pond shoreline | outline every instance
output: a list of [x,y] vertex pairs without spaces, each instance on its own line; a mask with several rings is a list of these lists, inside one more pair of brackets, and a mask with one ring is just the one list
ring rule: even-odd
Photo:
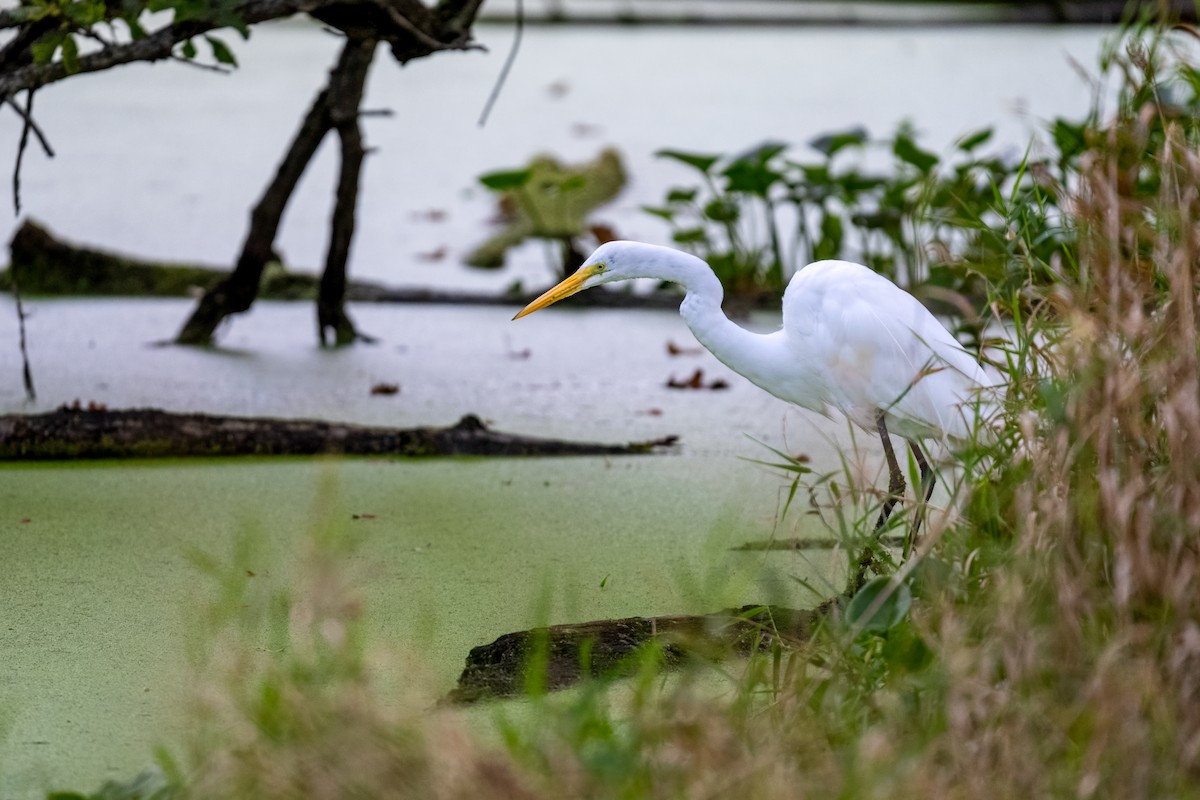
[[[1043,0],[1039,2],[884,2],[880,0],[853,0],[849,2],[831,2],[827,0],[755,0],[730,4],[721,0],[595,0],[567,3],[556,0],[523,3],[523,23],[539,25],[712,25],[825,27],[865,26],[874,27],[946,27],[970,25],[998,25],[1121,24],[1127,4],[1124,0]],[[480,16],[481,23],[510,24],[518,20],[517,0],[502,0],[488,4]],[[1172,10],[1182,21],[1195,21],[1196,9],[1190,2],[1174,2]]]

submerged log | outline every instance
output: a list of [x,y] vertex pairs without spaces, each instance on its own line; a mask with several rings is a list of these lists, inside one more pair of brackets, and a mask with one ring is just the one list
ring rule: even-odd
[[[795,551],[846,548],[848,546],[856,546],[854,542],[849,542],[836,538],[785,538],[767,540],[751,541],[730,548],[731,551],[742,552],[777,551]],[[886,536],[878,538],[878,542],[887,546],[901,546],[904,542],[904,536]]]
[[512,435],[491,430],[477,416],[467,415],[451,427],[402,429],[358,426],[333,422],[300,419],[248,418],[171,412],[155,409],[116,410],[63,407],[41,415],[0,415],[0,459],[48,460],[114,458],[268,455],[315,455],[330,454],[414,457],[456,455],[607,455],[642,454],[675,444],[675,436],[653,442],[610,444],[575,442]]
[[835,601],[828,601],[815,608],[806,610],[750,605],[706,615],[639,617],[559,625],[506,634],[489,644],[472,648],[455,689],[445,698],[448,703],[463,703],[519,695],[527,690],[527,676],[533,669],[537,682],[547,690],[566,689],[586,677],[615,677],[635,671],[640,662],[638,656],[651,643],[658,645],[654,653],[663,668],[676,668],[690,657],[714,659],[731,654],[746,655],[755,650],[770,650],[775,644],[792,645],[806,641],[835,606]]

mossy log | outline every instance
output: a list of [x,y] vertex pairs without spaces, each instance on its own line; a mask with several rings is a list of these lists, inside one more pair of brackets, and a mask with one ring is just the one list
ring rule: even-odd
[[[23,294],[42,295],[132,296],[185,297],[210,287],[226,275],[225,271],[206,266],[153,262],[75,245],[61,240],[40,224],[26,219],[10,241],[10,271],[18,278]],[[273,299],[314,299],[317,295],[318,278],[311,275],[288,273],[277,262],[263,273],[260,295]],[[9,273],[0,274],[0,289],[7,290],[10,285]],[[379,288],[367,284],[368,289]]]
[[730,654],[747,655],[755,650],[768,651],[777,643],[791,646],[807,640],[835,606],[835,601],[828,601],[813,609],[797,610],[773,606],[750,605],[706,615],[639,617],[558,625],[506,634],[489,644],[472,648],[455,689],[446,697],[447,702],[462,703],[519,695],[527,691],[527,674],[534,669],[539,684],[549,691],[570,687],[586,677],[617,677],[634,671],[640,662],[638,656],[651,643],[659,645],[653,652],[664,669],[676,668],[690,657],[717,659]]
[[358,426],[332,422],[299,419],[249,418],[168,412],[156,409],[109,410],[65,408],[39,415],[0,415],[0,460],[44,460],[161,457],[228,456],[301,456],[331,454],[414,457],[460,455],[515,456],[542,455],[608,455],[643,454],[674,445],[674,437],[654,442],[623,444],[584,443],[521,436],[492,431],[473,415],[465,416],[451,427],[402,429]]
[[[829,550],[855,545],[841,539],[840,538],[791,538],[751,541],[730,548],[731,551],[744,552],[779,551]],[[904,543],[905,537],[901,536],[881,536],[877,541],[886,546],[899,546]]]

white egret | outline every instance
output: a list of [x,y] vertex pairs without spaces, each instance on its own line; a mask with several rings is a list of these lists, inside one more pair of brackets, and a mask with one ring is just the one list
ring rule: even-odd
[[[605,283],[640,278],[674,282],[687,290],[679,311],[698,341],[725,365],[777,397],[826,416],[834,409],[865,430],[879,432],[890,474],[888,499],[884,502],[875,530],[881,529],[906,487],[888,432],[905,437],[920,469],[925,503],[931,495],[935,478],[920,444],[923,439],[968,438],[975,419],[981,390],[996,383],[979,363],[915,297],[863,265],[842,261],[819,261],[795,272],[783,296],[781,329],[765,335],[751,332],[730,321],[721,310],[723,287],[707,263],[698,257],[666,247],[618,240],[601,245],[576,272],[523,308],[515,320],[581,291]],[[905,547],[906,553],[920,526],[920,514]]]

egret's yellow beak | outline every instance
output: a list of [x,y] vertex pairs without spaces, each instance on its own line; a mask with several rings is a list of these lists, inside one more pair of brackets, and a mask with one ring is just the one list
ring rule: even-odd
[[574,273],[533,301],[512,318],[515,320],[539,310],[581,291],[585,282],[600,271],[593,267],[588,267]]

